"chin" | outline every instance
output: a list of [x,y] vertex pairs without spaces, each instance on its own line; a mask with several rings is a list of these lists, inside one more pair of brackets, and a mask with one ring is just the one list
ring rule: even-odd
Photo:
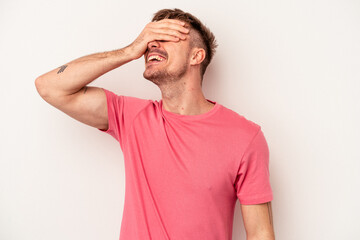
[[143,74],[143,77],[146,79],[150,80],[159,77],[156,75],[160,75],[156,73],[156,72],[148,70],[145,70]]
[[143,77],[149,80],[153,80],[158,79],[158,80],[163,79],[165,79],[169,77],[169,73],[165,70],[161,70],[157,69],[146,68],[143,74]]
[[158,72],[153,72],[145,70],[143,74],[143,77],[148,80],[152,82],[157,85],[160,85],[162,81],[163,82],[162,78]]
[[184,65],[180,68],[175,71],[170,71],[167,69],[153,69],[150,67],[146,68],[143,74],[143,77],[153,82],[157,85],[161,84],[162,83],[169,83],[176,82],[180,79],[186,74],[187,70],[186,65]]

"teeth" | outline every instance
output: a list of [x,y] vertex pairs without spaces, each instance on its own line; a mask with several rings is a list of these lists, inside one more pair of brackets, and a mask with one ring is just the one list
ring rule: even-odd
[[150,61],[154,59],[161,61],[165,60],[161,57],[157,55],[153,55],[149,57],[148,60],[149,61]]

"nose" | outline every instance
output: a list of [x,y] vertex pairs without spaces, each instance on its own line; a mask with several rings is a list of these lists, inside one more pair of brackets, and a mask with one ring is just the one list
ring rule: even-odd
[[160,45],[158,41],[152,41],[148,43],[148,49],[150,49],[154,47],[159,47]]

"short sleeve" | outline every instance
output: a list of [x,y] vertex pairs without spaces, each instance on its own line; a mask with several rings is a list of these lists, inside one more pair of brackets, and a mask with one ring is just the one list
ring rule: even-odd
[[109,90],[103,89],[106,95],[107,102],[108,124],[108,129],[106,130],[97,128],[101,131],[109,134],[117,140],[120,144],[122,149],[123,149],[127,133],[132,123],[136,117],[139,112],[146,107],[146,105],[150,103],[150,100],[143,99],[135,97],[122,95],[118,95]]
[[240,162],[240,165],[237,174],[235,185],[236,194],[241,204],[258,204],[268,202],[273,200],[273,196],[272,189],[270,184],[269,161],[269,149],[265,137],[260,127],[256,134],[251,141],[246,149]]

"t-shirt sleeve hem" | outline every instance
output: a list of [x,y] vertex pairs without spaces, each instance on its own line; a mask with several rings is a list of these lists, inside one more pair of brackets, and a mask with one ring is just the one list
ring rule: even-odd
[[102,88],[105,93],[107,103],[107,107],[108,127],[105,131],[105,129],[96,128],[100,131],[107,133],[109,133],[110,127],[111,127],[110,124],[109,118],[111,109],[110,108],[110,95],[109,97],[107,91],[103,88]]
[[106,130],[104,129],[97,128],[99,131],[113,135],[113,133],[112,129],[113,129],[111,116],[115,113],[113,113],[113,108],[111,106],[112,102],[111,96],[109,91],[103,88],[102,89],[104,90],[106,98],[107,104],[107,110],[108,124],[108,128]]
[[239,199],[240,204],[246,205],[259,204],[269,202],[273,200],[273,195],[272,193],[270,194],[260,198],[244,199],[241,200]]

